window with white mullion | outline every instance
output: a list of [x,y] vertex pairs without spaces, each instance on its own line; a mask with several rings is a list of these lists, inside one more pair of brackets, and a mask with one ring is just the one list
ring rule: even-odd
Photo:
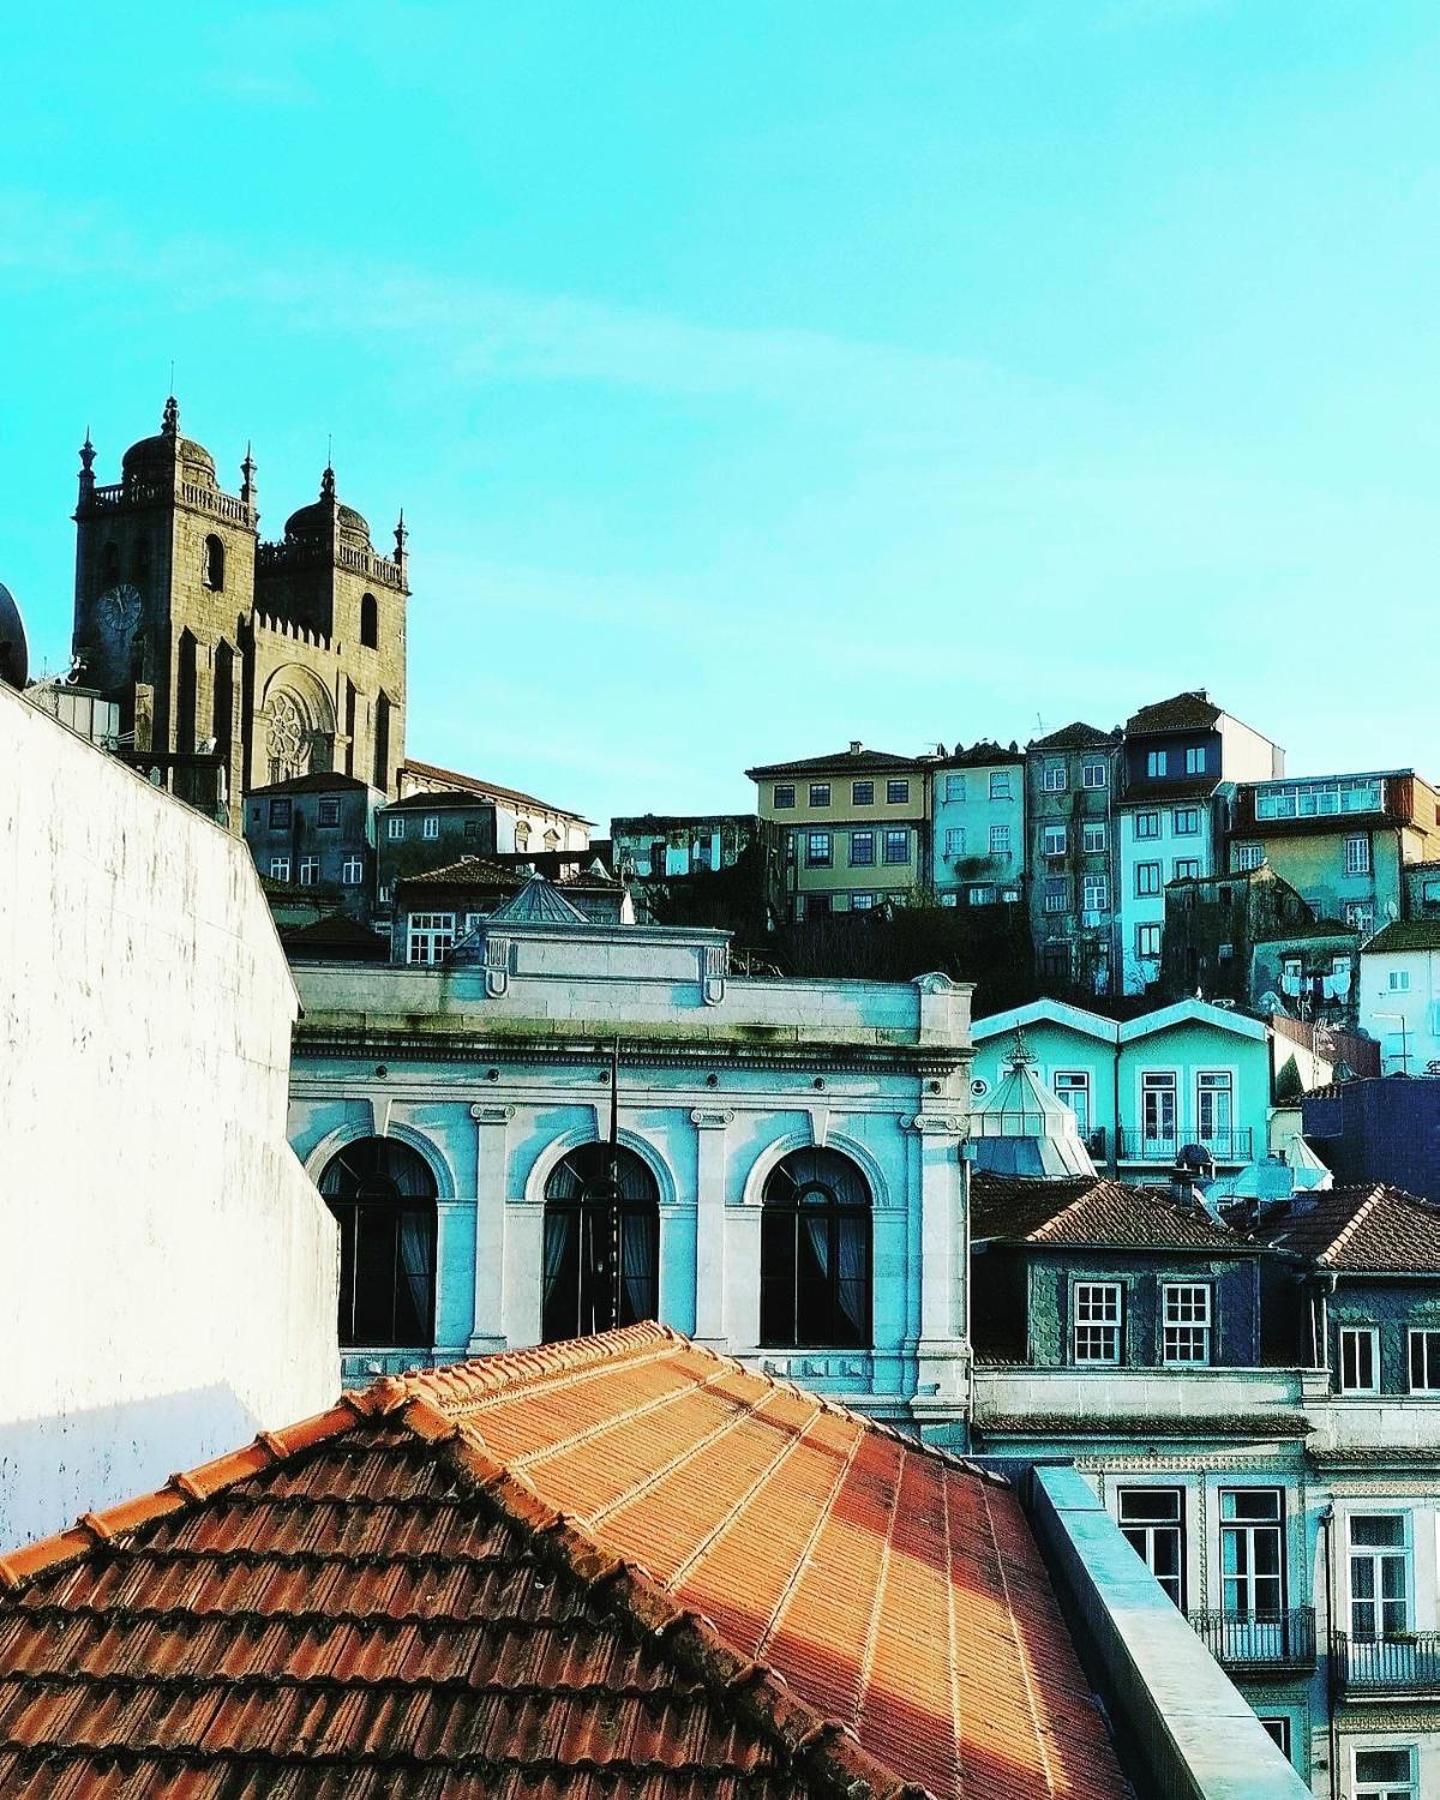
[[1409,1333],[1409,1384],[1411,1392],[1426,1393],[1440,1393],[1440,1329],[1412,1329]]
[[1207,1365],[1211,1358],[1211,1287],[1204,1283],[1166,1283],[1163,1292],[1163,1361],[1167,1364],[1190,1366]]
[[1073,1292],[1073,1358],[1076,1364],[1116,1365],[1120,1362],[1122,1318],[1122,1291],[1119,1282],[1076,1282]]
[[1348,1531],[1349,1540],[1348,1563],[1351,1637],[1361,1641],[1389,1640],[1402,1635],[1410,1629],[1410,1584],[1411,1570],[1408,1516],[1402,1513],[1351,1515]]
[[1379,1388],[1379,1359],[1378,1330],[1372,1326],[1340,1327],[1339,1336],[1339,1388],[1342,1393],[1375,1394]]

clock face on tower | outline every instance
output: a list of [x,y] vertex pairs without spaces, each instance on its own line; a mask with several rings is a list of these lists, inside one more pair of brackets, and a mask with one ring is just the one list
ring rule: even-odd
[[139,621],[141,609],[141,596],[137,588],[127,583],[117,583],[101,593],[97,601],[98,618],[107,636],[114,641],[126,641],[132,636]]

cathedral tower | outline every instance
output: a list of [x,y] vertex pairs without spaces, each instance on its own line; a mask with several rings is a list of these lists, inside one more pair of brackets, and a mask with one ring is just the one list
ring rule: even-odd
[[172,395],[165,403],[160,433],[132,445],[123,457],[120,483],[98,486],[93,473],[95,453],[87,432],[78,486],[74,646],[78,679],[121,704],[121,726],[134,750],[162,758],[216,752],[227,770],[225,809],[235,823],[242,789],[239,645],[252,608],[258,518],[249,469],[239,496],[221,490],[212,457],[201,444],[180,434],[177,402]]

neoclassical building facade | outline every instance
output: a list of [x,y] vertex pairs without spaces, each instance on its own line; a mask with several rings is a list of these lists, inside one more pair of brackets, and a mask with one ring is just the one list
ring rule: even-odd
[[342,1339],[348,1378],[570,1336],[653,1315],[710,1345],[904,1423],[957,1417],[968,1384],[965,1173],[961,1152],[969,1094],[969,988],[937,975],[906,984],[738,978],[729,973],[727,936],[710,930],[590,924],[539,879],[430,967],[296,963],[303,1008],[291,1076],[291,1142],[341,1221]]

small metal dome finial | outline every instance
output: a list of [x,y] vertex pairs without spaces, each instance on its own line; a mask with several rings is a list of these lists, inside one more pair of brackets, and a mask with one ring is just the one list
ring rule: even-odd
[[162,416],[162,435],[173,438],[178,436],[178,403],[173,393],[167,397]]
[[328,462],[323,472],[320,494],[321,501],[335,502],[336,498],[336,487],[333,466]]
[[1014,1045],[1007,1060],[1010,1067],[1015,1068],[1033,1064],[1036,1060],[1028,1048],[1022,1029],[1017,1026],[1014,1036]]
[[403,506],[399,512],[397,523],[394,531],[394,535],[397,561],[404,561],[409,534],[405,522]]
[[241,493],[241,501],[253,509],[256,492],[255,479],[256,465],[253,458],[251,441],[247,440],[246,453],[240,466],[242,478]]
[[95,451],[91,438],[91,430],[87,423],[84,442],[79,452],[83,470],[87,475],[91,472],[95,458]]

